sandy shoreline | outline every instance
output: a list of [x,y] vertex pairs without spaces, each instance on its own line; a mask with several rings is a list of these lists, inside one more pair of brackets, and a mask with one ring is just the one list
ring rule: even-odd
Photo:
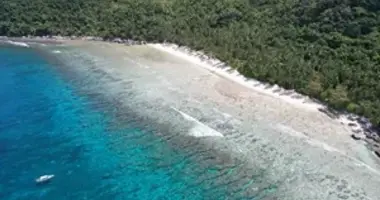
[[[324,113],[331,118],[330,120],[335,121],[342,125],[344,130],[351,130],[349,131],[345,131],[346,135],[357,140],[362,140],[368,143],[374,151],[380,151],[379,145],[377,145],[378,133],[372,129],[371,123],[365,118],[349,113],[340,113],[333,111],[330,112],[327,106],[306,96],[299,94],[293,90],[287,90],[282,88],[277,85],[271,85],[252,79],[248,79],[246,78],[234,69],[221,61],[208,56],[200,51],[194,51],[187,47],[168,43],[149,43],[145,45],[187,61],[218,75],[234,82],[262,95],[264,95],[275,98],[287,103],[292,107],[303,109],[308,112]],[[81,44],[84,42],[104,42],[102,38],[96,37],[72,37],[50,36],[48,37],[28,37],[16,38],[0,37],[0,42],[6,42],[11,45],[26,47],[29,47],[28,43],[35,44],[65,44],[74,45]],[[123,40],[119,38],[104,41],[106,42],[125,44],[128,46],[139,45],[144,44],[144,42],[138,42],[130,40]],[[54,53],[61,53],[57,49]]]
[[[255,92],[275,98],[294,106],[308,111],[309,112],[315,112],[319,113],[323,110],[328,110],[329,108],[323,104],[313,100],[308,97],[297,93],[293,90],[287,90],[282,88],[277,85],[269,85],[253,79],[248,79],[246,78],[234,69],[219,60],[211,58],[201,52],[193,51],[187,47],[183,47],[173,44],[150,43],[149,46],[172,55],[193,63],[214,73],[232,81],[250,89]],[[372,124],[365,118],[349,113],[337,113],[332,120],[337,122],[342,125],[346,129],[351,130],[346,132],[349,135],[355,134],[355,136],[363,138],[367,135],[378,134],[371,130]],[[325,149],[330,149],[332,148],[322,145]]]
[[[173,44],[150,43],[148,45],[154,48],[171,54],[182,59],[184,59],[221,76],[251,89],[255,92],[258,92],[276,98],[280,99],[292,105],[313,111],[321,112],[322,111],[328,112],[328,106],[298,93],[293,90],[287,90],[276,85],[269,85],[253,79],[248,79],[231,67],[219,60],[209,57],[202,52],[193,51],[187,47],[183,47]],[[337,113],[330,113],[330,116],[334,115],[332,120],[336,120],[343,125],[351,129],[353,134],[358,137],[365,138],[366,136],[377,135],[376,131],[371,130],[372,126],[368,119],[349,113]]]
[[[193,124],[188,134],[193,137],[224,141],[228,141],[236,145],[237,151],[243,154],[252,161],[271,169],[274,176],[284,176],[290,184],[281,189],[295,195],[298,193],[305,194],[315,189],[315,194],[292,199],[340,199],[328,195],[326,188],[338,187],[333,183],[318,185],[330,178],[322,178],[332,175],[338,180],[348,183],[347,190],[358,189],[370,194],[363,199],[372,199],[378,195],[376,189],[380,174],[379,166],[375,156],[360,142],[353,140],[349,137],[353,128],[347,124],[352,123],[349,115],[336,119],[332,119],[318,110],[324,106],[311,101],[307,98],[294,93],[285,91],[277,87],[272,88],[258,82],[245,80],[237,74],[228,72],[229,68],[220,69],[215,66],[224,64],[203,56],[204,62],[200,59],[202,55],[174,45],[160,44],[154,44],[130,46],[100,42],[67,41],[67,44],[75,44],[80,48],[98,57],[96,68],[101,70],[119,82],[110,84],[108,88],[114,88],[115,95],[124,90],[125,80],[132,82],[135,90],[136,99],[143,101],[151,101],[178,114],[171,121],[175,122],[179,116]],[[157,111],[158,120],[170,121],[170,116],[158,116],[163,113]],[[304,191],[297,191],[297,188],[287,188],[291,185],[302,188]],[[156,112],[155,107],[150,106],[141,112],[151,109]],[[359,193],[353,193],[350,199],[354,199]],[[319,177],[315,179],[309,180],[308,176]],[[119,86],[121,91],[115,91]],[[362,128],[357,125],[356,129]]]
[[[330,110],[328,106],[320,102],[298,93],[293,90],[287,90],[276,85],[271,85],[252,79],[248,79],[246,78],[234,69],[221,61],[208,56],[200,51],[194,51],[185,46],[179,46],[175,44],[165,43],[147,43],[146,45],[190,62],[207,70],[230,80],[261,94],[277,98],[294,106],[311,111],[322,112],[352,131],[347,133],[354,139],[366,141],[374,150],[380,152],[380,145],[376,145],[380,139],[379,133],[373,127],[368,119],[349,113],[342,113]],[[89,36],[85,37],[78,37],[74,36],[70,37],[55,36],[35,37],[26,37],[16,38],[0,36],[0,42],[23,47],[29,47],[28,43],[37,44],[41,43],[46,44],[71,44],[71,45],[85,41],[93,42],[94,41],[98,42],[100,41],[130,45],[140,45],[146,43],[130,40],[125,40],[117,38],[106,40],[102,38]],[[60,53],[58,50],[54,53]]]
[[[246,78],[234,69],[221,61],[208,56],[200,51],[194,51],[187,47],[169,43],[148,43],[147,45],[156,49],[166,52],[175,56],[193,63],[210,71],[235,82],[251,89],[254,91],[280,99],[295,106],[314,111],[320,111],[329,112],[328,106],[320,102],[298,93],[293,90],[287,90],[276,85],[272,85],[255,80]],[[136,45],[145,44],[145,42],[141,42],[130,40],[125,40],[118,38],[106,40],[102,38],[89,36],[85,37],[77,37],[47,36],[45,37],[24,37],[20,38],[4,37],[0,37],[0,42],[8,41],[12,45],[28,47],[27,43],[37,43],[60,44],[66,43],[73,44],[84,41],[101,41],[131,45]],[[337,120],[342,124],[350,127],[355,134],[361,133],[363,138],[367,135],[376,135],[375,131],[371,130],[372,126],[368,119],[349,113],[340,113],[331,111],[335,113],[327,113],[336,120]]]
[[[295,92],[294,90],[287,90],[276,85],[271,85],[252,79],[248,79],[231,67],[219,60],[209,57],[202,52],[198,51],[194,51],[186,47],[181,47],[177,45],[173,44],[150,43],[147,45],[159,50],[164,51],[185,60],[189,61],[215,73],[251,89],[257,92],[277,98],[278,98],[295,106],[300,107],[314,111],[319,111],[319,109],[327,109],[327,106],[308,97]],[[346,124],[349,122],[357,123],[351,118],[361,118],[352,114],[340,114],[338,121]],[[363,117],[362,120],[367,121]]]

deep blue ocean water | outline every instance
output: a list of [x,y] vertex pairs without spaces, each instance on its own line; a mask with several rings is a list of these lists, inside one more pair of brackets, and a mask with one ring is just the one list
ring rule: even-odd
[[[106,105],[101,109],[94,108],[95,100],[78,93],[74,85],[69,82],[70,77],[62,75],[55,64],[33,48],[0,47],[0,199],[5,200],[28,199],[44,199],[48,200],[73,199],[153,199],[192,199],[246,199],[237,195],[243,188],[234,194],[221,184],[213,181],[212,176],[219,176],[217,169],[199,169],[199,165],[186,157],[149,131],[137,127],[127,122],[121,122],[122,126],[115,126],[115,120],[112,115],[108,114]],[[54,174],[55,178],[47,185],[36,185],[34,179],[45,174]],[[227,174],[234,178],[234,171],[230,170]],[[249,186],[253,181],[248,180],[244,188]],[[198,181],[199,176],[206,177],[212,177]]]

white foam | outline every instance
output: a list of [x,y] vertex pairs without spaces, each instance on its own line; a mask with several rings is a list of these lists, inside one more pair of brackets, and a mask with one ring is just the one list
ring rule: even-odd
[[[173,55],[189,61],[217,74],[234,81],[242,85],[261,93],[281,99],[287,102],[297,106],[303,107],[308,109],[317,110],[324,107],[324,105],[312,102],[306,102],[309,98],[296,93],[294,91],[281,88],[277,85],[271,86],[258,81],[254,79],[248,79],[242,75],[237,71],[219,60],[211,58],[200,52],[191,51],[188,47],[180,47],[174,44],[166,44],[152,43],[148,45],[159,50],[164,51]],[[282,95],[280,94],[285,91],[292,93],[294,95]],[[292,97],[296,94],[303,97],[301,98],[296,98]],[[273,90],[281,90],[281,92],[276,92]],[[218,68],[218,66],[226,66],[222,68]]]
[[305,141],[308,141],[306,142],[313,146],[322,148],[327,151],[332,152],[337,152],[343,154],[342,152],[341,152],[337,149],[323,142],[313,139],[309,139]]
[[196,137],[224,137],[222,133],[221,133],[202,123],[193,117],[173,107],[171,107],[172,109],[181,114],[184,119],[190,121],[194,123],[194,126],[190,129],[189,134],[190,135]]
[[7,40],[7,43],[12,45],[24,47],[30,47],[27,43],[19,42],[17,42],[9,40],[8,42]]
[[54,50],[53,53],[58,54],[60,54],[62,52],[58,50]]

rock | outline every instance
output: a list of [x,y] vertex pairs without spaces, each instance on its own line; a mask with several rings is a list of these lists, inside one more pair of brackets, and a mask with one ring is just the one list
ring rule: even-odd
[[365,134],[367,139],[375,140],[374,139],[374,138],[372,134],[371,133],[367,133]]
[[359,140],[363,139],[363,136],[362,136],[358,134],[352,134],[351,137],[355,140]]
[[374,152],[376,156],[378,156],[380,159],[380,150],[375,150]]
[[115,38],[111,41],[117,43],[122,43],[123,42],[121,38]]
[[367,135],[366,133],[366,138],[373,140],[375,142],[376,142],[380,143],[380,137],[375,133],[368,133]]

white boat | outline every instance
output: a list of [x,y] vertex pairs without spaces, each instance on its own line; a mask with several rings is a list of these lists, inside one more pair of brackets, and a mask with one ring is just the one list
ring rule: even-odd
[[39,184],[43,183],[47,183],[48,182],[53,178],[54,178],[54,175],[44,175],[39,177],[34,181]]

